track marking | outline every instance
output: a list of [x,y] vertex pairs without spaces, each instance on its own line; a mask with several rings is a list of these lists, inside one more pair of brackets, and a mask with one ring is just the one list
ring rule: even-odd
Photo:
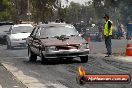
[[45,80],[45,83],[41,83],[38,78],[35,78],[28,75],[26,75],[20,70],[16,67],[15,67],[12,65],[8,63],[2,63],[4,67],[8,70],[18,79],[24,84],[28,87],[26,88],[47,88],[49,86],[53,86],[55,88],[69,88],[60,83],[53,83]]
[[2,88],[1,84],[0,87],[1,88]]

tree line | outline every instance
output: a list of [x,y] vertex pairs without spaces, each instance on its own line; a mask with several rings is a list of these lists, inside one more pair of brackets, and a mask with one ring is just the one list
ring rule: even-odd
[[[102,22],[102,17],[105,13],[109,14],[112,20],[116,23],[123,23],[125,24],[128,20],[132,20],[132,0],[93,0],[89,1],[82,5],[81,4],[72,2],[68,5],[63,6],[61,0],[0,0],[0,21],[5,20],[13,20],[13,21],[21,19],[22,20],[30,20],[35,22],[52,21],[58,18],[60,19],[64,19],[66,21],[70,23],[76,23],[82,21],[86,22],[87,23],[97,23]],[[64,0],[67,2],[68,2],[68,0]]]

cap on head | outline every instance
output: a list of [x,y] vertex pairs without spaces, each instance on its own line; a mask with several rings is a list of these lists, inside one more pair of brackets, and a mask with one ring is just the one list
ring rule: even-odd
[[107,14],[105,14],[103,18],[109,18],[109,15]]

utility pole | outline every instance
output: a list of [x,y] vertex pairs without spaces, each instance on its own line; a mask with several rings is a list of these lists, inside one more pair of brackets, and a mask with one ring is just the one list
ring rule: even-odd
[[61,7],[61,0],[57,0],[55,1],[55,5],[56,5],[58,10],[58,14],[57,14],[59,19],[60,19]]
[[31,15],[30,8],[30,1],[28,0],[28,13],[27,11],[28,21],[32,20],[31,19]]

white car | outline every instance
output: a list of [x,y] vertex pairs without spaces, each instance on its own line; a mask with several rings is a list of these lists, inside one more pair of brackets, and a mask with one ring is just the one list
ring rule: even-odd
[[30,36],[32,29],[33,31],[33,26],[30,24],[16,24],[18,25],[14,25],[10,27],[9,32],[6,39],[7,39],[7,49],[11,49],[12,48],[17,47],[20,46],[18,47],[25,46],[26,46],[26,40],[28,36]]

